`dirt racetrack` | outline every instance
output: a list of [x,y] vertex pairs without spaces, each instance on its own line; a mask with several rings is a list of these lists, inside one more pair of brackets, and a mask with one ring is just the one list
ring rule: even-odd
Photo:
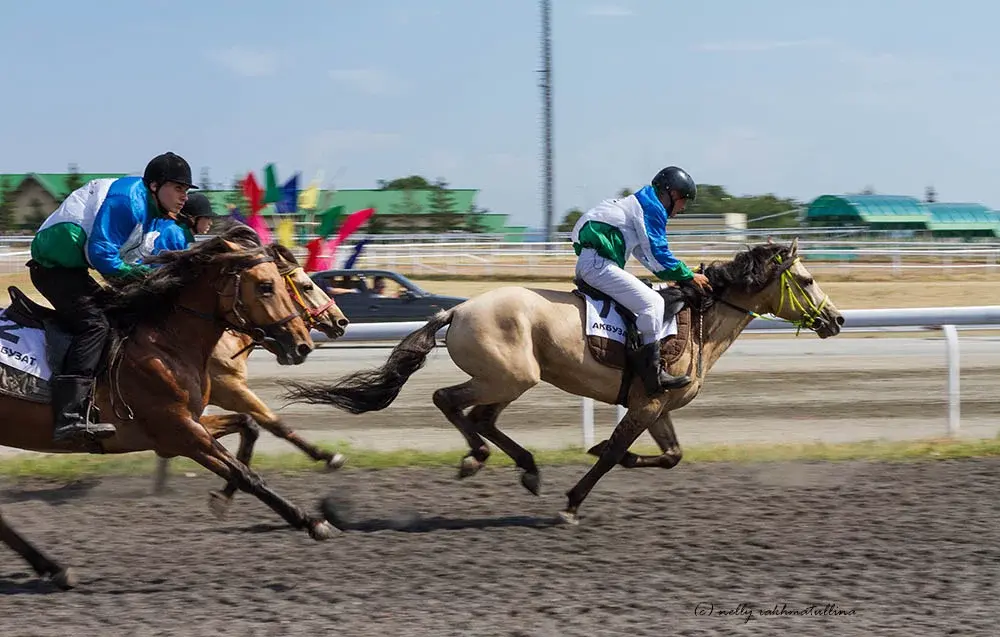
[[348,635],[831,635],[996,634],[1000,548],[1000,459],[887,464],[867,463],[682,464],[672,471],[615,469],[584,504],[580,527],[552,526],[553,515],[563,504],[562,493],[581,475],[583,467],[542,468],[543,496],[535,499],[520,488],[511,469],[490,469],[462,483],[447,469],[361,471],[268,477],[279,491],[310,507],[329,492],[351,500],[340,508],[354,527],[324,544],[289,529],[259,503],[240,494],[228,519],[218,522],[207,512],[205,492],[218,483],[207,476],[176,480],[166,497],[148,496],[149,478],[115,478],[72,484],[0,482],[4,511],[10,522],[54,556],[77,568],[82,578],[77,590],[63,594],[38,581],[12,553],[0,551],[0,635]]

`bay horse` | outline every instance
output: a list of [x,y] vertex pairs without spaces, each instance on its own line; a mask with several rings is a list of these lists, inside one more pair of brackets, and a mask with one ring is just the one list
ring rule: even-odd
[[[225,428],[248,418],[241,414],[201,417],[210,391],[209,358],[226,328],[248,334],[274,354],[281,364],[301,365],[314,347],[309,331],[293,302],[271,255],[267,253],[255,231],[237,223],[216,236],[182,251],[163,252],[147,261],[158,266],[146,279],[104,290],[108,298],[102,301],[114,330],[94,391],[94,407],[118,429],[115,436],[98,442],[53,442],[52,405],[34,395],[18,397],[8,385],[0,395],[0,445],[35,451],[57,453],[126,453],[151,450],[164,457],[185,456],[263,501],[295,529],[305,529],[316,541],[331,538],[336,529],[320,516],[309,514],[268,487],[260,475],[248,468],[244,459],[233,455],[210,434],[208,429]],[[72,572],[39,551],[0,518],[0,539],[27,560],[39,575],[50,577],[58,587],[72,587],[75,579]],[[21,294],[19,314],[52,319],[51,310],[31,303]]]
[[[323,462],[327,470],[339,469],[347,460],[343,453],[326,451],[307,441],[283,422],[260,397],[249,388],[247,362],[255,344],[251,336],[237,331],[226,330],[210,356],[208,369],[211,383],[211,394],[207,403],[232,412],[246,414],[251,420],[226,424],[230,427],[238,427],[240,456],[249,464],[259,432],[258,425],[274,435],[289,442],[314,460]],[[289,249],[276,242],[266,246],[284,280],[289,293],[308,328],[320,330],[333,341],[344,334],[349,321],[333,300],[305,272]],[[234,483],[229,483],[224,490],[210,492],[210,508],[217,517],[224,517],[237,489]],[[159,457],[154,482],[154,493],[161,493],[165,488],[168,473],[169,459]],[[218,421],[208,421],[209,432],[218,439],[233,432],[230,428],[218,426]]]
[[332,383],[284,382],[289,401],[331,405],[354,414],[387,408],[392,403],[409,377],[424,365],[438,331],[447,326],[446,349],[455,364],[472,377],[466,382],[434,391],[433,402],[466,439],[470,450],[460,463],[459,478],[476,474],[490,455],[487,440],[511,457],[522,472],[521,483],[537,496],[541,480],[533,455],[497,428],[498,414],[526,391],[543,380],[571,394],[629,407],[609,438],[589,450],[600,458],[567,494],[568,505],[559,515],[565,523],[578,524],[578,508],[602,476],[620,462],[635,462],[640,456],[627,457],[628,449],[646,428],[660,444],[665,458],[641,459],[638,465],[661,466],[679,461],[679,449],[668,414],[690,403],[701,391],[706,375],[754,317],[769,314],[811,330],[824,339],[838,334],[845,319],[802,263],[796,238],[790,245],[770,243],[745,247],[730,261],[712,263],[702,269],[714,291],[705,296],[692,286],[662,288],[667,306],[684,307],[676,319],[688,321],[687,335],[668,336],[661,345],[661,359],[673,375],[688,373],[693,381],[687,386],[647,396],[641,384],[625,366],[616,367],[596,358],[585,332],[587,313],[585,301],[576,293],[511,286],[490,290],[432,318],[426,325],[408,335],[393,349],[383,367],[349,374]]

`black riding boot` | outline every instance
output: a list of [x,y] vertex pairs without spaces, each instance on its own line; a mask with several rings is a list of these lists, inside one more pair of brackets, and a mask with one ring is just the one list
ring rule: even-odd
[[638,351],[636,357],[636,368],[648,396],[652,396],[664,390],[677,389],[687,386],[692,381],[688,375],[672,376],[661,366],[660,349],[660,342],[655,342],[642,346]]
[[87,419],[87,407],[93,380],[84,376],[72,376],[60,375],[52,378],[51,384],[52,404],[55,423],[53,439],[56,443],[77,440],[98,440],[112,437],[116,432],[115,426],[108,423],[90,423]]

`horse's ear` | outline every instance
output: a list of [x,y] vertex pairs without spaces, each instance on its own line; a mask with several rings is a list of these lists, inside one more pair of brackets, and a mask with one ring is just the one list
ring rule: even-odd
[[797,255],[798,249],[798,237],[795,237],[792,242],[790,246],[790,255],[793,257]]

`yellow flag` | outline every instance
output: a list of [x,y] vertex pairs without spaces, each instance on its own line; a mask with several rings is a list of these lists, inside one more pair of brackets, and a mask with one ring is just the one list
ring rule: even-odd
[[288,248],[294,248],[294,222],[290,219],[282,219],[279,223],[277,229],[278,240],[280,244]]
[[317,182],[313,182],[304,190],[300,191],[298,198],[298,208],[301,210],[314,210],[318,208],[319,192],[319,187]]

